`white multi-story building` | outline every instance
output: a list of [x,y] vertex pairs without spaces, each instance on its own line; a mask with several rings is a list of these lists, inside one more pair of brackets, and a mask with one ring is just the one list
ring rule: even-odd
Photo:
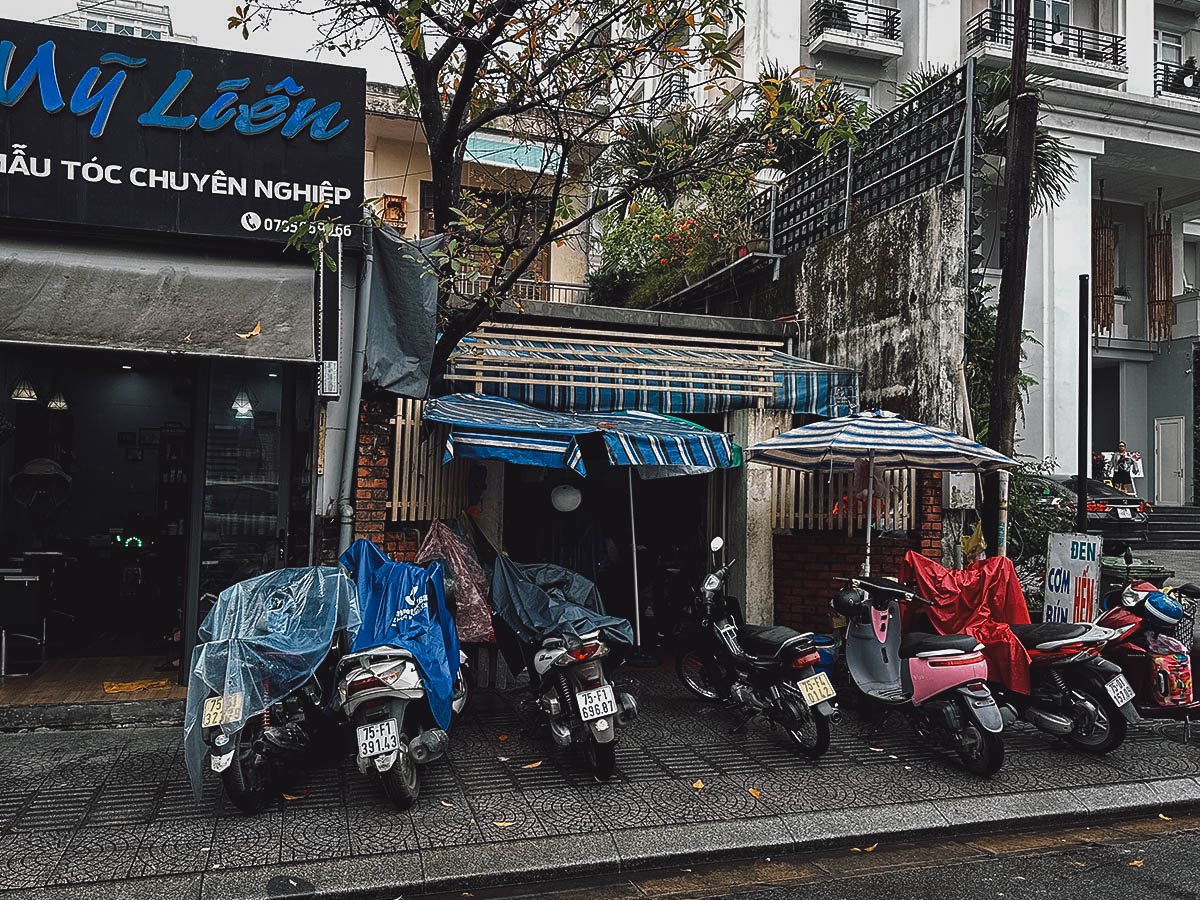
[[[1074,473],[1077,463],[1079,275],[1093,271],[1093,222],[1101,192],[1115,228],[1115,322],[1091,341],[1093,408],[1090,451],[1114,450],[1121,439],[1144,456],[1145,477],[1134,483],[1142,496],[1169,506],[1192,502],[1196,398],[1192,344],[1200,335],[1200,82],[1193,56],[1200,55],[1200,0],[1032,0],[1029,64],[1050,79],[1041,121],[1068,144],[1076,178],[1062,204],[1037,216],[1031,228],[1025,323],[1038,342],[1028,345],[1027,371],[1038,380],[1026,403],[1018,450],[1032,457],[1053,459],[1059,472]],[[744,25],[731,36],[748,77],[772,61],[812,67],[822,77],[837,79],[875,107],[886,109],[894,102],[896,84],[928,64],[956,67],[972,56],[982,68],[1008,64],[1015,25],[1008,0],[747,0]],[[1161,189],[1163,216],[1168,216],[1173,273],[1169,296],[1174,325],[1167,340],[1152,332],[1148,317],[1147,235]],[[998,282],[1003,202],[990,190],[985,251],[989,277]]]
[[183,43],[195,44],[197,40],[195,36],[177,34],[173,28],[170,7],[165,4],[150,3],[139,0],[110,0],[98,3],[93,0],[76,0],[76,10],[47,19],[49,24],[97,32],[105,32],[124,36]]

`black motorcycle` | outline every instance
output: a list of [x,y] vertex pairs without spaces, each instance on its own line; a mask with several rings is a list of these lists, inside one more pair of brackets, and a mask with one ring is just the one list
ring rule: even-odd
[[349,648],[351,631],[359,624],[353,585],[341,570],[330,567],[278,570],[225,589],[200,629],[201,642],[193,654],[185,719],[185,755],[194,789],[198,795],[204,761],[221,779],[229,802],[246,813],[259,812],[279,795],[289,774],[319,758],[341,753],[348,741],[347,719],[336,709],[336,665]]
[[[735,559],[706,576],[697,599],[698,627],[684,630],[676,662],[677,674],[688,689],[699,698],[726,702],[737,708],[744,716],[734,731],[740,730],[757,715],[783,728],[801,752],[816,759],[830,746],[830,724],[841,717],[835,702],[836,692],[827,674],[815,669],[821,659],[811,635],[782,626],[745,625],[738,603],[725,594],[724,586]],[[710,543],[714,556],[725,545],[720,536]]]

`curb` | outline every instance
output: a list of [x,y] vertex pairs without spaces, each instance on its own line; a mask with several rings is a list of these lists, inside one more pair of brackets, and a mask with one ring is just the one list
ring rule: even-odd
[[[942,799],[856,808],[820,809],[756,818],[673,825],[442,848],[307,863],[212,871],[196,875],[137,879],[89,885],[93,897],[183,897],[210,900],[260,900],[280,898],[326,900],[393,900],[399,896],[526,884],[697,863],[781,855],[853,842],[870,843],[897,837],[908,839],[950,833],[983,833],[1036,824],[1070,824],[1200,806],[1200,778],[1180,777],[1078,788],[1054,788],[1017,794]],[[12,894],[55,900],[78,896],[79,886]]]

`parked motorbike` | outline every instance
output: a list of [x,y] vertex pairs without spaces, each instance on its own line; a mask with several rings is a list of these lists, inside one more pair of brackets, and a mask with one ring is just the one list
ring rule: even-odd
[[548,718],[552,738],[559,747],[582,746],[594,776],[600,781],[609,781],[615,770],[616,725],[630,723],[637,715],[636,701],[630,693],[615,691],[605,671],[604,660],[610,649],[600,638],[599,631],[581,635],[566,634],[547,637],[534,654],[532,668],[538,684],[537,706]]
[[[706,576],[696,601],[699,628],[688,633],[676,659],[677,673],[684,685],[699,698],[729,702],[744,715],[737,731],[757,715],[783,728],[800,751],[816,759],[829,748],[830,724],[841,717],[834,700],[837,694],[827,674],[814,669],[822,660],[809,633],[801,633],[786,627],[743,624],[739,605],[723,591],[735,559]],[[714,556],[725,544],[719,536],[710,543]]]
[[[1104,657],[1120,669],[1130,684],[1133,703],[1142,716],[1181,719],[1187,722],[1200,715],[1200,698],[1196,697],[1193,689],[1191,617],[1200,598],[1200,587],[1192,583],[1161,589],[1148,582],[1127,582],[1125,586],[1109,593],[1102,600],[1104,611],[1097,620],[1098,625],[1111,629],[1116,635],[1104,648]],[[1132,553],[1126,552],[1126,564],[1132,566]],[[1181,633],[1181,623],[1186,619],[1189,626]]]
[[276,570],[225,589],[200,629],[201,642],[193,654],[185,720],[185,755],[194,789],[198,795],[203,762],[220,775],[226,794],[235,807],[247,813],[258,812],[277,796],[287,775],[326,752],[338,752],[345,741],[345,720],[333,705],[335,669],[360,624],[354,587],[341,569],[326,567]]
[[1004,759],[1003,718],[987,683],[987,664],[982,654],[983,645],[968,635],[901,634],[899,602],[930,603],[898,583],[883,578],[842,579],[848,583],[833,599],[835,611],[847,619],[843,650],[852,683],[871,703],[906,714],[920,735],[936,739],[956,752],[969,771],[987,777],[1000,770]]
[[1060,737],[1078,749],[1099,755],[1115,750],[1126,739],[1127,725],[1140,719],[1133,703],[1134,692],[1119,666],[1101,657],[1102,649],[1118,635],[1111,629],[1094,624],[1035,623],[1010,625],[1012,632],[1025,648],[1030,660],[1031,693],[1027,695],[993,686],[1001,701],[1015,715],[1047,733]]
[[[419,796],[418,768],[443,756],[449,742],[448,732],[437,725],[428,701],[428,696],[417,661],[409,651],[393,647],[378,647],[344,656],[337,670],[339,706],[355,728],[356,760],[360,773],[376,772],[386,795],[401,810],[409,808]],[[468,700],[469,678],[466,669],[466,655],[460,652],[460,661],[451,708],[455,719],[461,714]]]

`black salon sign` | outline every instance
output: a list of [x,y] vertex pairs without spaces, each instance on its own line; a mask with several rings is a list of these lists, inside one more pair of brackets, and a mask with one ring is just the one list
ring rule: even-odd
[[308,202],[321,202],[347,226],[361,219],[366,73],[359,69],[31,24],[0,19],[0,219],[114,230],[146,230],[208,236],[280,240],[289,219]]

